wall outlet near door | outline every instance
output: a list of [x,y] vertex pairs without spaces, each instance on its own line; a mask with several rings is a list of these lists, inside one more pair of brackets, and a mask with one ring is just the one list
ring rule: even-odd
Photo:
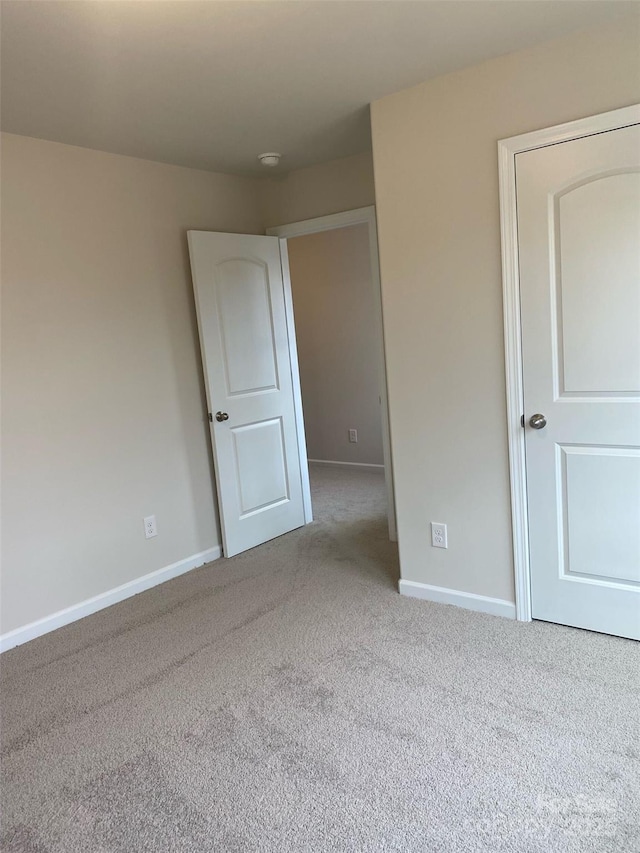
[[157,536],[157,532],[156,519],[154,514],[143,519],[144,522],[145,536],[148,539]]
[[444,548],[448,548],[447,535],[447,528],[446,524],[435,522],[431,522],[431,538],[433,547]]
[[349,440],[350,443],[357,443],[358,441],[358,436],[357,429],[352,428],[348,430]]

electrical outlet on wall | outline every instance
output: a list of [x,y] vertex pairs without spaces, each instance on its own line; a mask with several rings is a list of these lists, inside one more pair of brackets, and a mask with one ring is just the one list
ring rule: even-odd
[[357,429],[352,428],[348,430],[349,440],[350,443],[357,443],[358,441],[358,436]]
[[432,547],[445,548],[448,548],[447,537],[447,528],[446,524],[435,522],[431,522],[431,529]]
[[143,519],[144,523],[145,537],[148,539],[157,536],[157,532],[156,519],[154,514]]

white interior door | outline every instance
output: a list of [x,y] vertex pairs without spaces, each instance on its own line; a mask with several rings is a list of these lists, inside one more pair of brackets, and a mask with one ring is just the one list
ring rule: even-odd
[[[516,154],[517,209],[521,296],[526,461],[530,544],[532,617],[640,640],[640,125],[635,125]],[[536,413],[544,416],[547,425],[530,421]]]
[[305,524],[302,479],[279,240],[274,237],[191,231],[188,236],[211,429],[224,554],[230,557]]

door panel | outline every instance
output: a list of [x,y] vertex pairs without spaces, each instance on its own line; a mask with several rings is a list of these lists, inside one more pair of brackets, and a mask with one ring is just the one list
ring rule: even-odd
[[248,424],[231,429],[233,438],[236,463],[238,488],[240,495],[241,518],[250,514],[289,500],[290,493],[286,467],[286,458],[282,419],[278,418],[258,423]]
[[287,322],[279,241],[273,237],[192,231],[188,234],[208,403],[211,413],[222,412],[229,416],[220,423],[214,418],[211,431],[225,557],[234,555],[304,524],[302,485]]
[[638,319],[640,315],[640,302],[638,245],[640,238],[640,173],[625,172],[596,178],[563,192],[555,203],[556,263],[555,279],[558,299],[557,328],[561,358],[561,393],[587,394],[640,393],[640,367]]
[[[517,154],[516,159],[528,509],[529,514],[532,615],[536,618],[640,639],[640,127],[633,126]],[[548,425],[539,431],[530,427],[529,419],[534,413],[544,413]]]
[[[574,446],[560,446],[560,475],[562,486],[563,535],[565,545],[564,570],[567,575],[586,575],[611,581],[640,583],[640,519],[634,509],[640,508],[640,451],[629,448]],[[603,531],[611,531],[611,536],[603,535]]]
[[268,270],[266,266],[247,259],[232,259],[217,264],[214,273],[223,355],[227,381],[227,392],[229,396],[273,390],[278,390],[275,344],[269,290]]

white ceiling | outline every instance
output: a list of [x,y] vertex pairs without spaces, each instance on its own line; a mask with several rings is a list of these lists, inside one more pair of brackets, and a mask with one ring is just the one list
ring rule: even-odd
[[256,154],[274,150],[284,153],[279,172],[360,152],[370,147],[368,104],[373,100],[435,76],[628,13],[637,3],[591,0],[522,0],[518,2],[474,0],[373,0],[295,0],[291,2],[254,1],[136,0],[2,0],[2,130],[192,167],[244,174],[260,172]]

